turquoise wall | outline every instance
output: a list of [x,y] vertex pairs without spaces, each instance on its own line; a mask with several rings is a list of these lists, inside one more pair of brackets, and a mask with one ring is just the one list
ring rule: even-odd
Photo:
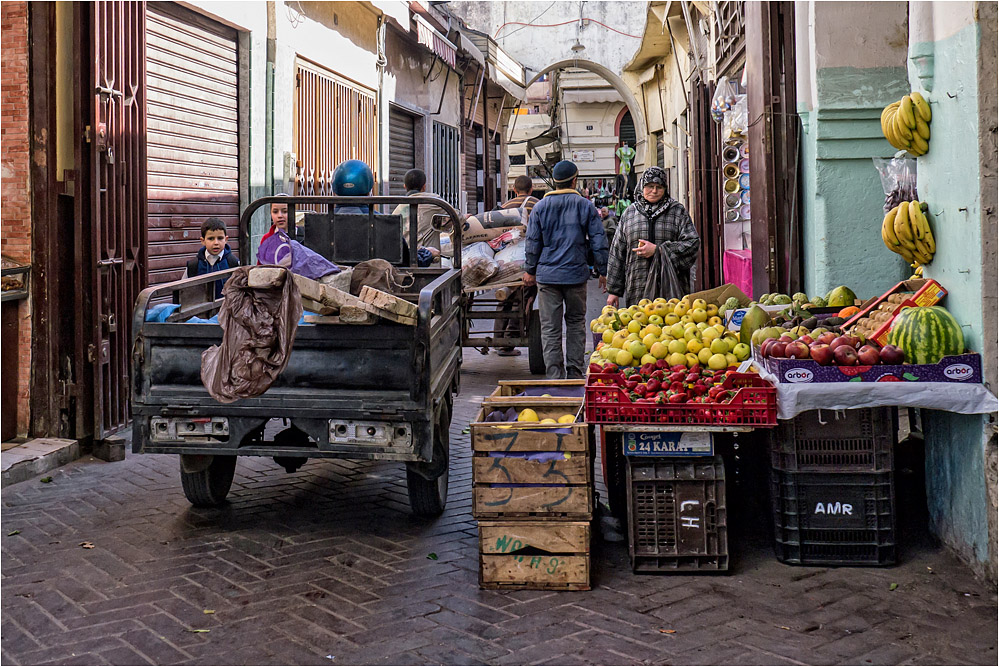
[[[932,262],[924,268],[924,275],[940,282],[949,292],[943,304],[961,324],[968,349],[995,354],[995,341],[983,341],[983,289],[982,258],[978,83],[980,33],[977,22],[949,37],[932,43],[917,43],[910,45],[910,68],[914,85],[930,102],[932,112],[930,150],[917,160],[919,197],[928,202],[938,250]],[[984,466],[987,418],[929,411],[925,417],[927,493],[932,530],[971,564],[984,566],[989,558],[986,487]],[[932,79],[926,79],[927,70],[915,67],[911,62],[932,54]],[[929,84],[933,89],[929,93],[921,86]]]
[[810,295],[823,294],[834,286],[849,285],[862,299],[879,295],[911,274],[911,270],[900,257],[887,249],[881,241],[880,232],[885,196],[872,157],[892,157],[894,150],[881,134],[880,113],[883,107],[909,91],[905,69],[901,66],[876,68],[837,67],[820,69],[815,72],[818,104],[815,109],[798,108],[802,122],[801,167],[805,291]]

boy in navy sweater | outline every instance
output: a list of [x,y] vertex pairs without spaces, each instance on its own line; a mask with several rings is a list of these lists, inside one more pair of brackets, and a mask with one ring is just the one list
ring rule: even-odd
[[[225,270],[239,266],[239,261],[232,253],[227,243],[227,236],[225,224],[221,219],[213,217],[206,220],[201,227],[201,241],[203,246],[198,252],[196,258],[188,262],[185,277],[193,277]],[[225,279],[220,279],[215,282],[215,298],[221,298]]]

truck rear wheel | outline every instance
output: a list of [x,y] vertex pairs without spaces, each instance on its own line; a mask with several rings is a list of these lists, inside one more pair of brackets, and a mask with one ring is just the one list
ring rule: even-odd
[[[212,456],[208,457],[181,455],[181,480],[185,495],[192,505],[199,507],[211,507],[219,505],[224,501],[230,489],[233,480],[237,456]],[[203,458],[209,458],[212,460],[206,464]]]
[[407,467],[407,485],[411,508],[414,514],[420,516],[435,517],[444,512],[448,491],[449,469],[449,441],[450,413],[447,403],[442,402],[434,432],[433,459],[433,467],[440,469],[440,474],[430,481],[411,467]]
[[546,374],[546,367],[543,355],[543,351],[541,331],[540,312],[537,310],[530,310],[528,322],[528,351],[529,369],[532,374],[538,375],[542,375]]

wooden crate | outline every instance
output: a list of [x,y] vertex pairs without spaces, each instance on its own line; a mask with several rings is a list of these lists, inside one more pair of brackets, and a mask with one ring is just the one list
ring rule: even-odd
[[590,590],[590,524],[586,522],[544,521],[479,521],[480,587],[486,589],[583,590]]
[[[565,380],[503,380],[499,382],[497,387],[483,402],[483,406],[522,407],[532,407],[539,405],[566,406],[565,412],[577,413],[584,399],[585,380],[579,379]],[[567,396],[569,397],[557,396],[546,397],[538,396],[518,396],[523,392],[527,390],[547,387],[580,389],[579,397]]]
[[[473,515],[479,519],[512,518],[588,519],[592,516],[593,496],[593,460],[587,425],[583,423],[544,425],[536,423],[483,423],[485,407],[471,425],[473,453]],[[562,408],[531,406],[537,410],[540,418],[556,416]]]

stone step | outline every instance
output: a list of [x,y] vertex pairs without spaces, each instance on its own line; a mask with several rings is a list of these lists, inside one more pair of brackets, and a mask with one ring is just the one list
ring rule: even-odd
[[2,463],[2,487],[24,481],[52,470],[80,458],[80,449],[78,441],[69,439],[55,438],[37,438],[4,450],[0,456]]

